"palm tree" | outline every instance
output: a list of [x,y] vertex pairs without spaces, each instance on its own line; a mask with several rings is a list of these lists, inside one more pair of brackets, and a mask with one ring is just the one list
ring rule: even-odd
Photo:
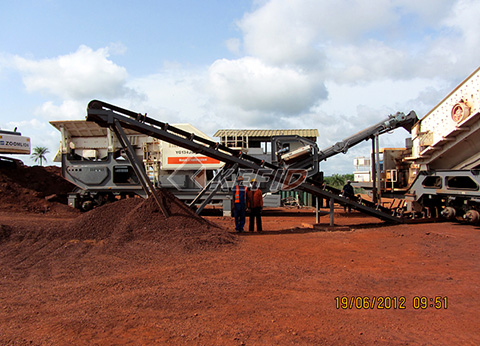
[[343,175],[337,174],[333,174],[333,175],[329,177],[325,177],[325,182],[332,187],[341,189],[345,183],[345,179]]
[[36,162],[40,161],[40,166],[43,166],[43,160],[47,161],[45,155],[50,152],[49,151],[47,147],[44,147],[38,146],[34,148],[31,157]]
[[354,179],[354,175],[352,174],[333,174],[332,176],[326,177],[324,179],[326,184],[330,186],[341,190],[348,180],[353,181]]

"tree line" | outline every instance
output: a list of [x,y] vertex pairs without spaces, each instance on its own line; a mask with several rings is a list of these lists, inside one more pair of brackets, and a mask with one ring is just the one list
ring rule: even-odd
[[353,182],[354,178],[354,174],[334,174],[331,176],[324,177],[324,180],[327,185],[341,190],[348,180],[349,180]]

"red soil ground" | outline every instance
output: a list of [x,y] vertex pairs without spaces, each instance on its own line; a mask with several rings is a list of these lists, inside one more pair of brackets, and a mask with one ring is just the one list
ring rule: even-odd
[[[341,209],[336,210],[336,224],[353,226],[349,232],[319,232],[311,228],[316,219],[310,209],[267,210],[263,219],[265,233],[232,234],[233,219],[219,216],[197,217],[166,193],[165,200],[172,217],[166,221],[153,203],[135,199],[116,202],[83,214],[52,208],[46,209],[1,208],[0,217],[0,345],[480,345],[480,303],[478,299],[480,284],[480,234],[479,227],[452,223],[408,225],[388,225],[359,213],[344,214]],[[350,308],[350,297],[377,297],[375,307],[367,309]],[[428,299],[426,309],[415,309],[415,296],[442,297],[442,309],[435,309]],[[378,297],[397,297],[406,309],[379,309]],[[337,308],[335,297],[349,297],[347,308]]]

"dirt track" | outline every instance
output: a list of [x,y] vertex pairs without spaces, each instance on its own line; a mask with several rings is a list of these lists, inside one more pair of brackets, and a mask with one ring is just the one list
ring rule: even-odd
[[[480,317],[479,310],[480,266],[478,260],[480,245],[480,228],[450,223],[385,227],[375,219],[356,213],[348,215],[338,212],[336,223],[356,225],[369,224],[367,229],[357,225],[352,232],[315,232],[309,227],[314,221],[313,212],[299,213],[292,209],[281,216],[277,213],[264,217],[265,234],[243,234],[236,242],[205,248],[157,247],[154,241],[142,238],[113,246],[111,239],[66,239],[59,236],[77,215],[53,216],[13,211],[0,213],[0,224],[4,225],[0,234],[0,345],[318,345],[480,345]],[[336,308],[336,296],[385,297],[405,297],[404,309],[377,309]],[[447,297],[447,309],[413,309],[414,296]],[[233,220],[210,215],[209,220],[231,229]]]

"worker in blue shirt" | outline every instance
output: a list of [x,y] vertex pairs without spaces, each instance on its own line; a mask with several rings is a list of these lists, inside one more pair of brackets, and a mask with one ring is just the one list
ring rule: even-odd
[[243,177],[239,176],[237,179],[237,183],[233,189],[234,210],[235,228],[236,232],[243,232],[244,230],[246,210],[246,203],[247,187],[243,185]]

